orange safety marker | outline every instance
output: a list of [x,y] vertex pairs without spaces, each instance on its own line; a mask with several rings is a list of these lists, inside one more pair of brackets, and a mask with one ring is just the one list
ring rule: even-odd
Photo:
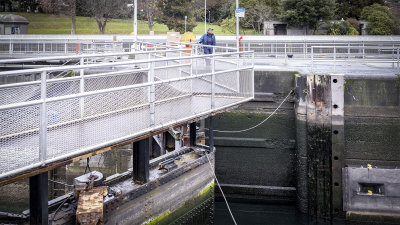
[[79,40],[77,37],[76,49],[76,53],[78,56],[79,52]]

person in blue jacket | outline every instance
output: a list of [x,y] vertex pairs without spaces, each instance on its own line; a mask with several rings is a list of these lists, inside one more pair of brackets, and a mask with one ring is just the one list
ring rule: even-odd
[[[216,45],[216,41],[215,36],[213,33],[213,29],[211,28],[209,28],[207,33],[203,35],[202,36],[199,41],[199,43],[204,44],[202,45],[210,45],[214,46]],[[205,46],[204,49],[204,54],[212,54],[213,52],[213,48],[211,47],[207,47]]]

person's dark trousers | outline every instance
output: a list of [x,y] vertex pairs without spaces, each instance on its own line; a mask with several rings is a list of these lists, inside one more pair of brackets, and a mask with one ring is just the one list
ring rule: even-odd
[[[204,47],[204,53],[205,55],[209,54],[213,54],[213,48],[209,47]],[[206,58],[206,68],[208,68],[211,72],[211,60],[210,58]]]
[[204,54],[212,54],[213,52],[213,48],[209,47],[204,47]]

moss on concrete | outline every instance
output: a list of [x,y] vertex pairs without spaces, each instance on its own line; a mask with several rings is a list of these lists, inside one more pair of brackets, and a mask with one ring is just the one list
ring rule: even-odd
[[[193,198],[189,200],[182,204],[179,208],[174,211],[168,211],[146,223],[144,224],[157,225],[165,225],[172,224],[180,218],[204,202],[214,197],[214,183],[212,183],[208,185],[203,189]],[[212,210],[214,209],[209,209]]]
[[153,220],[146,224],[152,225],[161,224],[163,221],[168,220],[168,217],[171,213],[171,211],[168,211],[165,213]]
[[344,84],[344,89],[347,90],[347,87],[352,86],[350,85],[354,84],[354,80],[346,79],[344,79],[345,83]]

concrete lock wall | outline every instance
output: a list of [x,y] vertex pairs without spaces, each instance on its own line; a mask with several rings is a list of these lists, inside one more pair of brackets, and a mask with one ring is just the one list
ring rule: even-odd
[[[301,75],[291,72],[256,71],[255,76],[255,85],[256,97],[254,101],[247,103],[232,111],[215,117],[215,130],[238,130],[245,129],[257,124],[268,116],[277,106],[292,88],[296,86],[296,96],[284,104],[281,110],[264,124],[251,131],[240,133],[215,133],[216,155],[216,172],[228,196],[232,198],[273,201],[297,202],[300,211],[319,217],[329,218],[342,217],[353,218],[356,211],[349,207],[343,212],[343,204],[358,206],[358,202],[347,202],[355,198],[348,198],[346,194],[363,195],[355,187],[361,189],[350,180],[351,185],[343,184],[342,169],[368,167],[376,170],[383,168],[391,170],[388,179],[398,172],[392,170],[400,166],[400,154],[398,154],[400,143],[400,78],[395,75],[358,76],[352,75]],[[384,196],[386,200],[378,203],[383,205],[378,209],[365,208],[362,214],[358,208],[357,214],[381,215],[367,218],[373,220],[385,213],[385,206],[391,196]],[[400,212],[400,202],[393,197],[390,210]],[[381,197],[373,193],[374,198]],[[388,189],[394,185],[387,185]],[[397,217],[393,221],[400,221]],[[374,182],[370,178],[368,182]]]
[[[295,126],[294,99],[291,99],[283,105],[281,110],[265,123],[255,129],[245,132],[232,134],[215,132],[214,137],[216,148],[216,173],[223,187],[225,193],[232,198],[275,201],[282,202],[295,202],[296,197],[295,193],[296,177],[295,169],[296,153],[296,131]],[[278,105],[287,95],[294,86],[295,72],[279,72],[255,71],[255,100],[245,104],[230,112],[215,116],[215,130],[241,130],[257,124],[269,116]]]

